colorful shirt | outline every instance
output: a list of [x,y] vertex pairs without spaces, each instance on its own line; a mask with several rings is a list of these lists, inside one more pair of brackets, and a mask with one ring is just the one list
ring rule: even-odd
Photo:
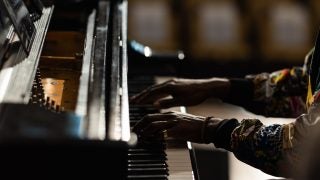
[[[320,46],[316,44],[315,48],[310,51],[306,57],[305,64],[301,67],[294,67],[290,69],[285,69],[271,73],[263,73],[255,75],[249,75],[242,79],[231,79],[231,86],[230,95],[225,101],[243,106],[252,111],[267,116],[280,117],[292,117],[296,118],[295,122],[287,124],[275,124],[267,126],[257,119],[244,119],[239,122],[235,123],[233,118],[233,124],[228,126],[230,134],[228,134],[229,143],[217,143],[217,146],[232,151],[238,159],[269,174],[277,176],[291,177],[293,172],[299,170],[299,166],[303,155],[302,151],[305,147],[305,143],[310,134],[320,123],[317,118],[320,117]],[[218,128],[227,131],[223,126]],[[223,134],[220,138],[226,138]],[[220,139],[215,142],[222,142]]]

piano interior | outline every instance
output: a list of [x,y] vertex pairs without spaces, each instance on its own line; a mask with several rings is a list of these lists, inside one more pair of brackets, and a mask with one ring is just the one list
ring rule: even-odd
[[38,68],[40,73],[41,78],[41,82],[45,96],[45,100],[47,100],[46,96],[51,100],[50,104],[56,106],[51,108],[61,107],[61,111],[75,111],[77,101],[78,93],[81,71],[83,50],[85,37],[81,32],[71,31],[49,31],[46,37],[46,39],[40,59],[39,66]]

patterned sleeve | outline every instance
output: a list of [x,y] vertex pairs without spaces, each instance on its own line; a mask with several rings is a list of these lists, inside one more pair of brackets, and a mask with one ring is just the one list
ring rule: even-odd
[[224,101],[241,106],[252,112],[266,116],[281,117],[291,117],[296,118],[301,114],[306,112],[307,81],[308,77],[303,67],[294,67],[290,69],[285,69],[270,73],[262,73],[254,75],[248,75],[243,79],[230,79],[231,85],[229,95]]
[[255,119],[246,119],[241,121],[240,125],[232,132],[231,137],[231,150],[237,158],[245,163],[250,165],[263,171],[269,174],[275,175],[279,175],[278,169],[275,165],[281,157],[281,150],[283,147],[282,143],[283,133],[283,126],[276,124],[269,126],[264,126],[259,120]]
[[266,116],[289,117],[297,117],[301,114],[306,112],[306,107],[307,83],[307,76],[305,72],[302,67],[295,67],[291,69],[285,69],[281,70],[271,73],[264,73],[257,75],[250,75],[245,78],[252,81],[254,85],[253,100],[253,104],[260,104],[254,107],[260,107],[260,113]]
[[[310,96],[307,84],[308,75],[306,71],[311,53],[309,53],[306,58],[304,67],[295,67],[291,69],[286,69],[270,73],[265,73],[247,76],[246,79],[236,80],[231,81],[231,94],[230,99],[232,102],[244,102],[244,107],[251,107],[245,104],[262,104],[261,108],[266,115],[289,116],[295,116],[296,120],[292,123],[282,124],[264,125],[259,119],[244,119],[239,123],[236,119],[226,120],[218,127],[212,142],[217,146],[233,152],[236,157],[243,162],[259,169],[266,173],[276,176],[288,177],[305,172],[304,163],[300,163],[305,159],[306,154],[310,154],[309,149],[314,143],[311,140],[312,134],[319,132],[320,126],[320,91],[311,94],[311,101],[306,108],[306,95]],[[254,103],[248,103],[249,97]],[[245,89],[248,91],[239,92]],[[241,98],[241,101],[236,100]],[[222,141],[227,139],[227,142]]]
[[[307,162],[308,155],[313,144],[319,140],[312,141],[315,134],[319,134],[320,122],[319,118],[320,112],[320,91],[314,95],[315,101],[312,106],[308,108],[308,112],[299,116],[294,122],[287,124],[275,124],[267,126],[256,119],[243,119],[238,126],[234,128],[231,134],[230,149],[238,159],[269,174],[276,176],[289,177],[303,173],[306,170],[303,162]],[[315,158],[310,155],[310,159]]]

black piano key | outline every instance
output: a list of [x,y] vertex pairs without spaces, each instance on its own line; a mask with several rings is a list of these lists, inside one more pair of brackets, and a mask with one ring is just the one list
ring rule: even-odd
[[165,175],[129,175],[127,178],[131,180],[166,180],[168,179],[167,177],[169,176]]
[[168,173],[168,169],[165,167],[142,167],[144,168],[136,167],[132,167],[134,168],[129,167],[128,169],[128,173],[131,175],[169,175]]
[[164,154],[158,154],[148,153],[145,153],[141,154],[128,154],[128,158],[133,160],[142,159],[148,159],[159,160],[163,160],[163,161],[167,160],[166,155]]
[[142,148],[139,148],[135,149],[129,149],[128,152],[131,153],[163,153],[163,150],[154,148],[155,149],[148,149]]
[[128,162],[128,166],[130,166],[130,164],[150,164],[165,163],[166,165],[165,161],[161,160],[151,159],[146,159],[130,160],[129,158]]
[[155,167],[166,168],[168,167],[166,163],[165,163],[159,162],[161,163],[131,163],[127,166],[130,168],[142,168]]

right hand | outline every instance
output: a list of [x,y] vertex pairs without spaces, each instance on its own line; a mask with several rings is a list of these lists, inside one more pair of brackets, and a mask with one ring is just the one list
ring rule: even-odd
[[[208,98],[211,97],[221,98],[227,95],[230,85],[229,79],[217,78],[212,78],[210,79],[173,79],[163,83],[152,86],[135,95],[130,98],[130,102],[136,104],[153,104],[160,108],[168,108],[176,106],[188,106],[195,105],[199,104]],[[165,98],[169,96],[172,98]]]
[[[204,117],[190,114],[171,111],[171,112],[162,113],[156,114],[150,114],[144,117],[133,127],[133,131],[137,134],[139,138],[146,141],[155,140],[166,138],[167,140],[170,139],[181,141],[189,141],[199,143],[208,143],[207,140],[208,139],[206,131],[208,130],[208,126],[210,123],[210,128],[216,129],[222,119],[218,118],[213,118],[207,119]],[[211,133],[210,136],[214,136]],[[164,138],[164,133],[166,134]]]

